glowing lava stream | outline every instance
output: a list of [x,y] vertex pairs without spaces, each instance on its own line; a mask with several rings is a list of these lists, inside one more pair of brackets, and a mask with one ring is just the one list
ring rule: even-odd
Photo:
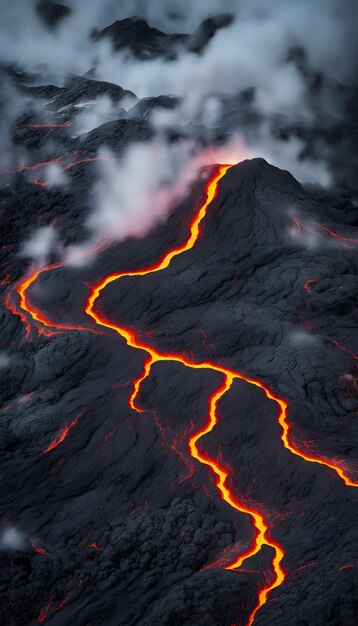
[[189,237],[183,244],[166,253],[159,262],[145,269],[109,275],[92,289],[86,304],[85,311],[97,324],[113,330],[125,339],[128,346],[145,351],[149,356],[145,363],[143,372],[134,383],[133,391],[129,399],[129,406],[138,412],[142,411],[135,403],[142,382],[149,376],[154,363],[167,361],[176,362],[193,369],[208,369],[224,374],[224,381],[217,391],[210,398],[208,423],[188,440],[191,456],[210,468],[216,477],[216,485],[223,500],[238,511],[250,515],[255,527],[255,538],[252,546],[245,553],[238,556],[233,563],[227,565],[224,569],[234,569],[240,567],[246,559],[258,553],[261,547],[266,545],[272,548],[275,553],[272,563],[274,572],[274,580],[260,591],[258,602],[250,616],[248,626],[252,624],[259,608],[265,604],[269,593],[284,581],[285,573],[281,565],[284,554],[283,548],[268,537],[268,527],[262,515],[253,509],[249,508],[235,498],[227,484],[228,472],[215,460],[200,452],[197,444],[202,437],[211,432],[217,422],[217,406],[220,399],[230,388],[235,379],[240,379],[261,388],[268,398],[276,402],[279,407],[279,422],[282,428],[282,441],[287,449],[308,461],[320,463],[334,469],[347,485],[354,485],[341,468],[328,460],[311,457],[297,449],[289,440],[289,425],[286,420],[287,402],[277,397],[262,383],[236,372],[209,362],[196,363],[179,354],[164,354],[141,341],[134,331],[115,324],[103,317],[95,308],[95,303],[107,285],[124,277],[143,276],[160,271],[168,267],[173,258],[193,248],[200,234],[199,226],[206,214],[208,207],[217,195],[219,182],[231,165],[222,165],[206,185],[206,198],[190,225]]
[[[54,322],[46,316],[38,309],[33,306],[29,301],[26,293],[29,287],[37,280],[40,275],[48,271],[63,268],[63,263],[58,263],[52,265],[38,268],[34,270],[16,286],[15,291],[19,295],[20,301],[19,306],[20,310],[12,303],[10,299],[12,292],[10,291],[5,299],[5,306],[15,315],[19,315],[26,328],[26,336],[30,337],[31,328],[26,317],[22,312],[23,310],[30,315],[33,320],[42,324],[44,328],[39,328],[38,331],[48,335],[55,334],[64,330],[86,330],[92,332],[96,332],[92,329],[80,326],[75,326]],[[55,328],[55,331],[48,331],[47,328]]]
[[[208,207],[217,195],[219,182],[232,165],[221,165],[206,185],[206,198],[191,222],[189,236],[183,244],[167,252],[159,262],[145,269],[109,275],[92,289],[86,303],[85,312],[94,320],[96,324],[114,331],[124,338],[128,346],[145,351],[149,357],[145,362],[143,372],[134,383],[133,390],[129,400],[130,407],[138,412],[143,410],[136,406],[136,399],[142,383],[150,374],[153,364],[159,362],[177,362],[191,369],[208,369],[222,374],[224,378],[223,382],[210,398],[209,405],[209,413],[206,425],[190,437],[188,444],[192,457],[210,468],[216,479],[216,486],[223,500],[236,510],[251,516],[255,529],[253,545],[244,553],[239,555],[233,562],[224,567],[229,570],[238,568],[250,557],[256,555],[264,544],[274,550],[272,564],[274,573],[273,580],[259,592],[258,601],[249,618],[247,626],[251,626],[258,610],[266,603],[269,593],[283,582],[286,576],[281,564],[285,553],[281,546],[270,539],[268,526],[261,513],[248,507],[236,498],[227,484],[228,471],[216,461],[200,451],[198,447],[199,440],[212,431],[217,422],[217,407],[220,400],[229,390],[234,380],[243,380],[262,389],[268,399],[273,400],[279,407],[278,421],[282,429],[281,439],[288,450],[307,461],[324,465],[334,470],[348,486],[358,486],[358,484],[351,481],[342,468],[343,461],[334,462],[326,458],[309,456],[290,441],[290,426],[287,420],[287,402],[273,394],[271,390],[261,382],[229,369],[210,362],[197,363],[179,354],[165,354],[144,343],[133,330],[114,324],[95,310],[95,303],[107,285],[124,277],[143,276],[163,270],[169,266],[173,258],[193,248],[200,234],[199,226],[206,214]],[[57,325],[46,318],[27,301],[26,292],[29,287],[45,269],[54,269],[59,266],[52,266],[35,272],[16,288],[21,300],[20,306],[36,320],[44,324],[59,328],[72,328]]]
[[[40,275],[53,270],[63,268],[65,263],[56,263],[48,266],[42,266],[32,269],[25,278],[15,285],[13,290],[8,291],[4,302],[7,309],[15,315],[19,316],[26,328],[26,337],[29,338],[31,333],[31,327],[27,317],[23,314],[23,310],[35,321],[43,325],[37,329],[39,334],[50,336],[66,330],[88,331],[97,334],[102,334],[91,328],[58,323],[46,316],[29,301],[27,294],[28,289],[36,282]],[[91,247],[91,253],[98,253],[102,251],[107,247],[105,238],[104,237]],[[19,297],[19,306],[10,300],[15,291]],[[54,328],[54,331],[49,331],[48,328]]]

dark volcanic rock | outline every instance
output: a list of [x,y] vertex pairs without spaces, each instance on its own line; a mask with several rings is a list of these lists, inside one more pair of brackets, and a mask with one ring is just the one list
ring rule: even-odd
[[204,20],[191,36],[187,43],[187,47],[190,51],[197,52],[201,52],[216,33],[219,30],[231,24],[234,18],[231,14],[221,14]]
[[107,95],[114,101],[118,102],[125,96],[130,96],[135,97],[133,93],[124,89],[117,85],[103,81],[99,81],[84,77],[70,77],[67,82],[65,87],[59,87],[50,85],[30,86],[25,88],[27,93],[40,97],[53,99],[53,108],[58,109],[68,106],[90,101],[100,96]]
[[188,35],[180,34],[167,34],[155,28],[151,28],[146,21],[138,17],[133,17],[118,21],[98,32],[93,35],[96,42],[106,38],[110,40],[115,50],[128,49],[136,56],[140,59],[145,60],[154,58],[162,55],[167,57],[175,55],[175,49],[179,46],[184,44],[188,39]]
[[[222,382],[217,372],[187,369],[178,363],[156,363],[137,400],[144,413],[134,412],[127,404],[133,381],[143,369],[145,353],[128,347],[122,339],[110,331],[99,334],[71,330],[49,337],[33,334],[26,343],[21,319],[2,309],[2,350],[9,352],[9,363],[1,368],[2,414],[1,444],[2,472],[8,479],[2,486],[3,545],[2,622],[29,625],[46,611],[49,624],[65,624],[193,624],[229,626],[237,622],[245,624],[273,555],[264,549],[242,571],[232,572],[217,568],[204,570],[227,550],[240,549],[252,541],[252,525],[248,516],[238,513],[221,501],[207,469],[189,457],[187,438],[205,423],[209,397]],[[97,306],[109,319],[135,329],[160,351],[185,353],[197,361],[211,360],[262,380],[289,401],[289,418],[297,444],[314,454],[343,460],[354,477],[354,414],[357,404],[353,382],[348,393],[344,376],[354,377],[354,360],[335,343],[354,349],[344,335],[352,333],[357,293],[352,249],[333,237],[312,242],[305,230],[294,229],[293,216],[303,225],[324,222],[332,231],[346,233],[346,212],[332,196],[320,199],[299,185],[290,174],[257,159],[234,166],[221,182],[218,196],[210,207],[195,248],[175,260],[165,271],[149,276],[122,279],[107,287]],[[284,546],[287,578],[255,618],[257,626],[286,626],[290,623],[330,625],[353,624],[356,607],[352,587],[356,557],[351,519],[356,495],[332,470],[291,454],[282,444],[276,405],[268,400],[259,388],[238,380],[219,405],[219,423],[200,445],[204,452],[232,467],[234,493],[269,516],[272,538]],[[203,196],[203,183],[199,180],[190,197],[156,231],[142,241],[129,240],[104,252],[90,268],[47,271],[31,290],[31,301],[51,318],[74,326],[91,324],[83,312],[88,286],[109,273],[145,267],[155,262],[163,252],[184,240],[193,211]],[[61,204],[76,207],[88,182],[85,166],[77,172],[68,201],[45,190],[25,189],[35,205],[47,205],[49,221]],[[92,131],[82,144],[91,152],[98,142],[147,132],[144,122],[124,121]],[[71,426],[65,439],[52,449],[48,448],[67,424]],[[81,223],[77,214],[70,218],[64,210],[61,220],[69,224]],[[29,220],[27,213],[18,215],[18,229]],[[14,525],[17,530],[16,540],[7,534]],[[17,541],[17,551],[9,549],[10,541]],[[306,280],[319,280],[305,290]]]
[[109,122],[97,128],[85,135],[81,135],[79,139],[81,150],[94,154],[96,153],[99,145],[104,145],[112,149],[115,154],[120,154],[127,145],[133,141],[144,141],[148,139],[152,136],[152,129],[145,121],[133,120],[118,120],[120,121]]
[[148,120],[153,110],[158,109],[166,109],[170,110],[175,108],[179,102],[179,98],[168,96],[160,96],[158,97],[144,98],[139,101],[136,105],[129,110],[129,115],[134,118],[140,120]]
[[108,95],[115,101],[119,101],[125,96],[135,96],[132,92],[125,90],[119,86],[108,82],[92,80],[84,77],[74,77],[69,81],[67,85],[56,98],[56,106],[60,108],[66,106],[76,104],[94,99],[102,95]]
[[[153,138],[150,116],[155,109],[180,107],[181,100],[167,95],[143,99],[124,112],[124,97],[136,97],[115,84],[70,75],[57,86],[13,67],[0,70],[27,106],[9,117],[10,151],[0,181],[1,244],[0,249],[0,287],[3,305],[0,309],[0,559],[1,625],[22,626],[44,623],[55,626],[192,626],[246,626],[261,588],[272,580],[273,550],[266,545],[234,572],[224,566],[255,543],[253,518],[220,498],[217,476],[190,454],[189,439],[208,424],[209,400],[223,383],[223,375],[206,364],[229,368],[240,374],[216,406],[217,424],[196,443],[201,454],[226,469],[228,489],[244,507],[265,516],[271,540],[280,544],[285,554],[282,564],[287,575],[255,617],[254,626],[354,626],[357,613],[357,493],[330,465],[357,483],[357,274],[358,214],[353,199],[356,91],[336,87],[346,107],[344,119],[334,124],[327,114],[302,123],[274,114],[268,121],[271,135],[282,141],[299,138],[304,155],[319,155],[324,143],[340,186],[328,191],[300,184],[289,174],[260,159],[246,160],[227,171],[202,223],[195,247],[178,256],[161,272],[124,277],[108,284],[96,302],[96,311],[112,328],[97,325],[84,311],[91,288],[108,275],[146,269],[187,240],[192,218],[205,198],[204,186],[213,169],[203,170],[183,201],[143,239],[129,238],[98,253],[91,264],[79,267],[56,265],[68,244],[88,242],[87,220],[97,201],[98,159],[121,159],[128,145]],[[115,50],[128,50],[140,59],[173,59],[180,49],[200,54],[219,28],[225,28],[232,19],[225,15],[207,19],[192,36],[164,34],[137,17],[120,21],[93,35],[97,41],[111,41]],[[220,140],[239,128],[254,136],[264,118],[254,108],[254,87],[236,95],[218,96],[223,108],[209,139]],[[21,304],[17,284],[35,270],[20,253],[32,230],[55,224],[60,240],[47,260],[51,266],[38,275]],[[112,327],[121,326],[161,354],[140,386],[134,407],[129,401],[134,383],[148,365],[146,351],[130,347]],[[327,86],[321,75],[311,71],[304,50],[293,48],[288,57],[307,81],[307,97],[319,99]],[[207,128],[201,128],[199,118],[165,131],[173,143],[184,132],[201,146],[208,141]],[[41,0],[42,16],[52,28],[68,13],[59,5]],[[287,400],[290,448],[284,445],[282,424],[272,393]],[[117,119],[105,123],[96,116],[95,101],[103,95],[109,97]],[[76,116],[85,104],[96,119],[89,133],[76,129]],[[65,182],[49,185],[50,166],[65,177]],[[181,357],[205,368],[184,367]],[[253,379],[266,385],[267,394]]]
[[47,26],[51,28],[55,28],[63,19],[71,14],[71,9],[64,5],[54,2],[50,0],[40,0],[36,7],[38,13]]
[[146,21],[138,17],[133,17],[118,21],[100,31],[93,34],[94,40],[99,41],[107,37],[111,42],[115,50],[129,49],[137,58],[144,60],[152,59],[161,56],[173,59],[176,55],[177,51],[184,48],[192,52],[201,52],[212,38],[217,31],[231,24],[233,20],[233,16],[229,14],[221,14],[207,19],[196,29],[192,35],[180,34],[167,34],[155,28],[151,28]]

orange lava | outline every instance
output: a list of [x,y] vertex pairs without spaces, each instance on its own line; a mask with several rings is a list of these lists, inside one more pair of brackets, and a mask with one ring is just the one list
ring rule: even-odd
[[[99,161],[112,160],[112,157],[88,157],[78,158],[78,152],[76,151],[71,154],[66,152],[64,155],[59,155],[47,161],[41,162],[31,165],[25,165],[12,170],[2,170],[0,173],[14,175],[18,173],[28,172],[46,168],[51,165],[58,164],[63,172],[73,168],[81,164],[91,163]],[[64,125],[31,125],[32,128],[56,128],[66,126],[69,124]],[[33,181],[35,185],[38,185],[45,188],[48,184],[48,181],[42,181],[40,176]],[[70,161],[66,163],[66,162],[70,157]]]
[[281,564],[285,551],[269,537],[268,526],[260,512],[246,506],[235,497],[227,484],[228,472],[215,460],[200,452],[197,444],[199,440],[211,431],[217,422],[217,405],[222,396],[228,391],[235,379],[243,380],[262,389],[268,399],[272,400],[278,405],[279,411],[278,420],[282,430],[281,438],[286,448],[307,461],[322,464],[336,471],[348,486],[358,486],[344,472],[339,462],[334,463],[326,459],[313,457],[298,449],[290,440],[290,427],[287,421],[287,402],[275,396],[262,382],[210,362],[197,363],[179,354],[164,354],[142,341],[134,330],[117,325],[106,318],[94,308],[97,300],[107,285],[124,277],[144,276],[166,269],[175,257],[193,248],[200,234],[200,225],[206,214],[208,207],[217,195],[219,182],[231,166],[222,165],[207,184],[205,200],[190,224],[189,236],[183,244],[170,250],[155,264],[145,269],[109,275],[92,289],[86,304],[85,311],[98,324],[114,331],[124,338],[128,346],[145,351],[148,355],[141,375],[135,380],[129,400],[130,407],[138,412],[143,410],[135,404],[142,382],[149,376],[154,363],[167,361],[176,362],[193,369],[207,369],[221,373],[224,377],[224,382],[210,399],[208,423],[189,438],[189,449],[192,457],[201,463],[208,466],[216,478],[216,484],[222,499],[235,509],[251,516],[255,529],[255,539],[251,548],[236,558],[226,569],[239,568],[248,558],[257,554],[263,545],[271,547],[274,551],[272,563],[274,573],[273,580],[259,592],[258,602],[250,616],[247,626],[251,626],[258,610],[266,603],[269,593],[284,581],[285,573]]
[[45,606],[42,608],[38,617],[37,620],[39,623],[43,623],[46,621],[47,615],[54,598],[54,596],[52,595]]
[[67,593],[62,600],[58,605],[55,610],[57,612],[63,609],[66,604],[76,589],[80,588],[83,583],[82,579],[81,581],[80,579],[77,584],[68,592]]
[[8,270],[10,269],[8,267],[3,270],[2,269],[3,278],[0,284],[2,285],[2,286],[11,284],[10,275]]
[[321,281],[318,279],[310,279],[306,281],[304,285],[304,289],[308,292],[306,293],[311,293],[311,285],[312,285]]
[[[28,289],[36,282],[40,275],[53,270],[63,267],[62,263],[55,264],[34,269],[21,281],[17,284],[14,291],[19,297],[19,306],[12,300],[13,292],[9,291],[5,299],[5,306],[15,315],[19,316],[21,320],[24,324],[26,329],[26,337],[29,338],[31,333],[31,327],[29,321],[24,312],[28,314],[31,319],[41,324],[45,328],[38,328],[38,332],[50,336],[64,330],[74,330],[95,332],[93,329],[84,327],[58,323],[52,320],[30,302],[28,295]],[[54,328],[54,331],[49,331],[48,328]]]
[[331,237],[339,239],[345,242],[356,243],[358,243],[358,238],[356,237],[346,237],[330,229],[326,226],[323,224],[319,224],[319,227],[323,230],[327,232]]
[[[122,278],[143,276],[161,271],[167,268],[174,258],[193,248],[200,235],[200,225],[206,214],[209,206],[217,196],[219,182],[232,165],[220,165],[207,184],[205,192],[205,200],[190,223],[189,233],[185,242],[165,253],[157,263],[143,269],[109,275],[91,289],[85,307],[85,311],[97,325],[114,331],[124,339],[129,347],[146,352],[148,356],[144,363],[143,371],[133,384],[133,390],[129,398],[129,406],[138,413],[143,411],[136,403],[142,382],[149,376],[153,365],[162,362],[176,362],[190,369],[204,369],[217,372],[224,378],[221,385],[210,397],[207,421],[197,432],[191,435],[188,442],[189,450],[193,459],[208,467],[215,478],[215,483],[221,498],[233,509],[250,516],[254,527],[254,539],[251,547],[238,555],[232,562],[224,566],[228,571],[240,568],[247,559],[258,553],[263,546],[268,546],[273,551],[272,566],[272,574],[269,581],[264,575],[265,584],[259,591],[257,602],[249,617],[247,626],[251,626],[258,611],[266,602],[271,591],[283,583],[286,576],[282,563],[285,553],[282,547],[271,538],[267,521],[261,512],[247,505],[235,496],[228,483],[229,472],[217,460],[210,457],[200,449],[203,438],[212,431],[218,421],[218,405],[221,399],[230,389],[235,380],[242,380],[261,389],[267,398],[276,403],[278,410],[278,421],[282,429],[281,438],[284,445],[289,451],[307,461],[320,464],[332,469],[348,486],[358,486],[347,475],[343,467],[343,461],[332,461],[323,457],[314,457],[297,447],[290,437],[290,426],[287,420],[288,403],[274,394],[264,383],[238,372],[208,361],[196,362],[183,355],[174,353],[164,353],[145,343],[136,331],[116,324],[103,316],[96,306],[99,297],[107,285]],[[26,291],[42,272],[57,268],[57,265],[37,270],[20,284],[17,290],[20,297],[20,307],[39,323],[59,328],[70,328],[55,324],[29,303],[26,297]],[[45,451],[55,448],[65,437],[73,423],[67,428],[67,432],[63,429]]]
[[[86,157],[88,158],[84,158],[77,160],[73,161],[62,167],[62,172],[64,172],[77,166],[81,164],[91,163],[94,162],[106,160],[111,160],[111,158],[109,157]],[[41,181],[39,177],[35,179],[34,184],[44,187],[48,186],[49,183],[46,181]]]
[[354,360],[358,360],[358,355],[357,355],[353,353],[343,346],[336,340],[328,336],[324,336],[324,338],[329,340],[334,346],[346,353]]
[[11,311],[12,314],[17,316],[20,317],[20,318],[22,322],[25,326],[26,331],[25,331],[27,339],[28,337],[29,339],[31,332],[31,327],[26,316],[15,304],[11,299],[12,293],[13,292],[9,291],[6,296],[4,302],[6,308]]
[[353,568],[357,566],[358,566],[358,560],[357,562],[351,563],[349,563],[340,567],[339,570],[340,571],[347,569]]
[[75,417],[73,421],[69,424],[66,423],[64,427],[60,430],[54,439],[49,445],[42,453],[43,454],[47,453],[51,451],[57,447],[60,443],[62,443],[67,436],[70,430],[77,424],[78,420],[81,415],[81,413]]
[[323,224],[319,223],[314,226],[315,227],[306,225],[299,221],[297,217],[292,217],[292,221],[294,222],[296,229],[296,236],[300,238],[302,230],[308,233],[319,237],[323,239],[329,239],[323,234],[317,231],[321,229],[331,237],[340,241],[344,247],[349,248],[354,248],[358,242],[358,238],[354,237],[347,237],[340,234],[330,229]]
[[44,549],[38,546],[32,541],[31,540],[31,545],[35,552],[44,556],[49,556],[49,553]]
[[27,165],[11,170],[2,170],[2,172],[0,173],[6,174],[10,174],[15,175],[13,174],[21,173],[27,171],[36,171],[36,170],[53,164],[62,161],[62,156],[58,156],[54,158],[47,161],[42,162],[31,165]]
[[235,377],[231,374],[227,374],[222,384],[214,394],[210,397],[209,410],[209,416],[206,425],[189,439],[189,447],[191,455],[201,463],[207,465],[213,472],[216,477],[216,485],[220,493],[222,499],[239,512],[250,515],[254,524],[255,530],[255,538],[252,546],[245,552],[240,554],[232,563],[225,566],[225,569],[232,570],[241,567],[245,560],[253,556],[258,553],[262,546],[266,545],[274,549],[275,553],[272,563],[275,575],[272,583],[260,591],[257,605],[251,614],[248,623],[249,626],[253,623],[255,616],[260,607],[266,603],[269,593],[283,582],[286,575],[281,565],[284,556],[284,552],[280,545],[272,541],[268,536],[268,527],[262,515],[257,511],[246,506],[234,496],[227,484],[228,473],[217,461],[212,459],[205,454],[200,452],[198,448],[197,443],[201,438],[211,432],[218,421],[217,412],[217,405],[220,400],[231,387]]

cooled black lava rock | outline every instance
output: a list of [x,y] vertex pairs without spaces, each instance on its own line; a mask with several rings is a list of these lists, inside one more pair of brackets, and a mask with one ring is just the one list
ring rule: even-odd
[[87,134],[79,136],[79,144],[82,150],[90,154],[96,154],[99,145],[103,145],[109,148],[117,155],[123,152],[123,149],[133,141],[145,141],[152,137],[153,132],[149,124],[144,121],[134,119],[126,120],[128,119],[105,123]]
[[[3,308],[1,349],[9,355],[7,366],[1,368],[2,415],[1,445],[3,482],[2,580],[2,621],[15,625],[32,623],[46,612],[49,624],[205,624],[225,626],[235,623],[245,624],[272,560],[271,550],[263,550],[239,573],[208,567],[229,550],[234,555],[253,540],[250,516],[239,514],[221,500],[207,469],[189,456],[187,438],[205,424],[209,397],[222,382],[221,376],[209,370],[190,370],[177,363],[157,363],[136,400],[144,413],[134,412],[127,403],[133,380],[141,374],[146,353],[128,347],[117,334],[70,330],[50,337],[34,334],[26,343],[22,321]],[[202,226],[202,234],[194,249],[177,258],[168,269],[155,275],[118,281],[109,285],[96,305],[108,319],[138,330],[147,342],[165,352],[190,353],[193,360],[218,362],[264,382],[289,401],[289,417],[295,442],[311,454],[344,461],[353,478],[356,399],[347,390],[344,376],[354,377],[354,361],[335,344],[335,340],[353,352],[354,344],[344,336],[352,331],[355,310],[336,310],[356,300],[353,251],[339,241],[321,240],[312,248],[303,231],[293,230],[292,215],[303,224],[324,221],[333,231],[347,234],[346,211],[331,197],[320,199],[297,183],[290,174],[257,159],[239,164],[228,172]],[[219,405],[219,424],[200,443],[201,450],[231,467],[234,493],[267,515],[272,537],[284,547],[287,578],[254,619],[257,625],[284,626],[290,623],[329,625],[353,624],[356,608],[353,590],[356,556],[351,518],[356,506],[356,490],[347,487],[332,469],[308,462],[283,447],[275,403],[249,383],[237,380]],[[190,197],[155,232],[141,241],[129,240],[102,254],[90,268],[48,271],[30,291],[31,301],[50,318],[74,326],[92,325],[83,309],[89,285],[110,273],[148,266],[187,236],[189,222],[203,194],[203,182],[199,180]],[[68,201],[28,186],[26,195],[55,217]],[[86,180],[85,166],[71,184],[71,206],[77,206]],[[93,145],[114,135],[114,127],[103,126],[92,135]],[[64,224],[80,224],[80,217],[63,210]],[[17,213],[18,227],[28,224],[29,214]],[[318,280],[308,293],[303,285],[310,279]],[[52,447],[67,426],[67,435]]]
[[148,120],[154,110],[160,109],[173,110],[179,103],[181,99],[171,96],[158,96],[160,97],[143,98],[129,110],[129,116],[134,118],[138,120]]
[[66,106],[76,104],[94,99],[99,96],[108,95],[113,101],[119,101],[125,96],[130,96],[134,97],[133,93],[109,82],[91,80],[84,77],[76,77],[71,79],[66,87],[56,99],[56,106],[60,108]]
[[232,14],[222,14],[205,19],[192,35],[182,34],[167,34],[155,28],[150,27],[144,19],[137,17],[133,17],[118,21],[100,31],[93,34],[94,40],[99,41],[107,37],[111,42],[115,50],[129,49],[138,59],[147,60],[162,56],[172,59],[176,57],[179,50],[184,48],[192,52],[201,52],[213,37],[217,31],[231,24],[233,20]]
[[51,85],[31,86],[26,86],[26,92],[32,95],[52,99],[52,107],[56,110],[73,105],[88,102],[100,96],[106,95],[116,102],[120,101],[125,96],[135,97],[133,93],[124,89],[117,85],[103,81],[99,81],[83,76],[81,77],[72,77],[68,78],[65,87],[59,87]]
[[204,20],[192,35],[188,41],[187,46],[188,49],[193,52],[201,52],[217,32],[219,30],[230,25],[234,21],[234,17],[230,14],[222,14],[220,15],[214,16]]
[[[31,229],[54,223],[64,244],[87,241],[86,219],[94,204],[98,150],[105,145],[120,159],[129,144],[153,138],[150,112],[179,105],[181,100],[165,95],[138,101],[124,118],[102,124],[77,138],[73,131],[79,106],[106,94],[116,104],[132,93],[88,75],[68,78],[62,86],[43,84],[42,77],[9,67],[3,72],[23,97],[32,99],[11,126],[13,165],[1,176],[0,199],[2,238],[0,249],[0,288],[4,305],[0,309],[0,499],[1,623],[22,626],[45,622],[53,626],[126,625],[244,626],[257,601],[258,590],[271,579],[273,550],[264,547],[238,571],[226,571],[223,566],[255,541],[251,516],[238,512],[221,500],[212,471],[191,457],[187,440],[207,423],[209,400],[224,378],[210,369],[191,369],[176,361],[158,361],[142,384],[133,410],[128,402],[135,380],[142,374],[147,353],[129,347],[117,333],[96,325],[83,311],[91,286],[109,274],[147,268],[187,238],[190,223],[204,196],[204,184],[212,169],[197,180],[186,199],[143,240],[129,239],[100,253],[90,266],[57,268],[44,272],[27,293],[29,304],[49,319],[47,330],[31,321],[31,333],[17,304],[16,283],[32,270],[19,252]],[[164,271],[145,276],[125,278],[107,285],[95,307],[110,322],[136,331],[144,342],[165,354],[184,354],[187,359],[230,367],[247,378],[260,379],[272,392],[287,400],[291,442],[307,456],[334,463],[357,481],[357,260],[357,208],[354,202],[355,90],[338,87],[346,111],[337,124],[322,114],[307,125],[276,115],[269,119],[270,136],[301,139],[306,154],[316,155],[324,143],[341,185],[329,191],[299,184],[288,172],[273,167],[262,159],[246,160],[227,172],[201,226],[196,247],[177,258]],[[271,538],[283,546],[286,581],[271,593],[267,603],[256,615],[254,626],[353,626],[357,612],[357,493],[323,463],[312,463],[284,447],[277,406],[259,387],[237,379],[217,406],[217,426],[197,443],[201,451],[228,469],[230,491],[247,506],[261,512],[269,524]],[[166,35],[137,17],[117,22],[95,35],[98,42],[108,39],[116,50],[128,50],[141,59],[174,58],[179,49],[200,53],[217,29],[229,25],[229,16],[208,19],[193,35]],[[229,137],[237,127],[252,135],[263,118],[255,109],[255,88],[232,96],[220,96],[222,111],[210,139]],[[310,96],[319,98],[325,83],[310,71],[306,55],[296,48],[288,57],[307,79]],[[35,164],[58,157],[66,170],[65,186],[46,186],[46,173]],[[54,25],[64,12],[50,2],[41,2],[44,17]],[[198,123],[195,136],[200,145],[208,140]],[[184,131],[173,128],[171,141]]]
[[115,50],[129,49],[137,58],[144,60],[155,58],[162,55],[166,57],[171,57],[175,56],[176,48],[184,44],[188,39],[188,35],[182,34],[167,34],[155,28],[151,28],[145,20],[138,17],[133,17],[122,20],[119,20],[93,35],[94,41],[99,41],[105,38],[109,40]]
[[72,11],[69,7],[59,3],[48,0],[40,0],[38,3],[36,8],[38,13],[47,26],[51,28],[55,28],[62,20],[70,15]]

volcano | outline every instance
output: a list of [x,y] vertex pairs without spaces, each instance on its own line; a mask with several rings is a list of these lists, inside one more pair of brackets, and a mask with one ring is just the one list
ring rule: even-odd
[[[175,115],[184,99],[172,93],[140,99],[131,90],[100,78],[92,71],[48,83],[39,72],[2,66],[2,81],[27,105],[8,118],[12,152],[5,155],[0,177],[1,245],[0,447],[2,483],[0,544],[2,605],[0,622],[11,625],[189,625],[222,626],[353,625],[358,606],[354,592],[358,560],[354,520],[358,481],[355,415],[357,410],[356,256],[358,240],[355,188],[350,184],[351,162],[343,183],[344,158],[330,188],[304,182],[263,158],[220,159],[235,125],[247,119],[250,134],[262,118],[254,106],[254,89],[223,98],[222,115],[208,131],[201,118],[176,118],[160,130],[153,121],[156,112]],[[111,41],[114,48],[144,62],[172,62],[184,52],[199,60],[218,32],[230,27],[232,15],[209,16],[191,35],[167,34],[135,16],[90,32],[90,45]],[[91,240],[89,218],[106,196],[101,219],[111,216],[112,198],[128,212],[135,205],[125,192],[126,183],[135,195],[145,183],[158,212],[146,230],[119,237],[107,230]],[[166,147],[159,190],[150,181],[152,163],[145,157],[147,145],[154,145],[153,160],[160,161],[163,142]],[[40,3],[56,33],[72,13],[63,8],[52,15],[47,3]],[[294,134],[298,131],[275,116],[273,133]],[[311,160],[320,137],[309,130],[305,147]],[[103,121],[95,100],[106,97],[112,120]],[[82,112],[92,115],[88,132],[75,132]],[[179,168],[182,146],[191,141],[185,157],[195,173]],[[354,143],[354,138],[325,136],[335,147]],[[174,154],[179,176],[173,181],[168,163]],[[134,183],[129,169],[119,168],[137,157]],[[81,250],[80,262],[70,263],[68,250]],[[198,164],[191,156],[199,154],[218,156]],[[146,219],[153,206],[148,202],[137,219]],[[31,229],[41,232],[41,241],[28,238]],[[159,212],[163,198],[171,197],[166,212]],[[107,196],[103,191],[110,178],[114,182]]]
[[[338,346],[352,323],[351,312],[341,315],[336,308],[353,302],[354,283],[349,270],[351,252],[338,239],[333,257],[328,234],[320,251],[306,246],[293,228],[287,206],[294,206],[301,219],[327,219],[327,204],[312,197],[288,174],[258,159],[233,166],[225,173],[203,219],[195,245],[178,254],[165,269],[140,276],[143,267],[154,267],[167,252],[183,248],[205,188],[199,183],[188,199],[155,234],[140,242],[130,241],[102,254],[90,272],[51,267],[26,286],[25,299],[14,302],[31,326],[31,343],[25,342],[21,319],[4,310],[3,328],[10,344],[15,332],[19,339],[16,361],[5,376],[2,436],[4,468],[8,477],[6,515],[28,530],[31,540],[15,557],[7,557],[9,599],[13,580],[22,599],[13,614],[17,624],[39,613],[52,597],[47,615],[54,623],[72,620],[84,625],[91,619],[132,623],[192,623],[185,598],[196,594],[195,620],[212,624],[233,622],[245,607],[247,618],[254,609],[258,591],[274,583],[272,544],[281,546],[285,583],[274,591],[276,602],[259,610],[254,623],[288,623],[290,602],[299,600],[302,614],[309,619],[311,598],[306,593],[307,576],[322,595],[327,584],[338,596],[349,582],[350,566],[351,534],[348,523],[353,488],[357,483],[347,410],[353,412],[354,398],[348,393],[341,374],[352,372],[354,356]],[[206,423],[210,401],[227,371],[239,374],[217,402],[217,424],[196,443],[201,457],[191,455],[189,443]],[[256,542],[251,510],[265,518],[270,541],[234,571],[226,567]],[[103,288],[91,321],[85,314],[89,286],[115,270],[124,277]],[[216,473],[201,460],[211,459],[226,472],[231,497],[240,502],[240,511],[219,496]],[[283,441],[283,426],[278,419],[280,406],[272,398],[287,402],[288,444]],[[118,325],[136,333],[139,350],[113,332]],[[153,363],[149,374],[144,348],[169,357]],[[308,293],[304,288],[314,266],[316,282]],[[344,235],[338,221],[336,207],[329,224]],[[338,523],[341,535],[338,553],[334,543]],[[331,333],[339,314],[340,332]],[[334,513],[327,513],[327,492]],[[347,611],[352,610],[347,586]],[[327,359],[333,364],[329,370],[322,365]],[[118,588],[124,601],[118,606]],[[39,322],[33,311],[42,310]],[[10,436],[5,423],[11,418]],[[128,403],[136,387],[136,399]]]

